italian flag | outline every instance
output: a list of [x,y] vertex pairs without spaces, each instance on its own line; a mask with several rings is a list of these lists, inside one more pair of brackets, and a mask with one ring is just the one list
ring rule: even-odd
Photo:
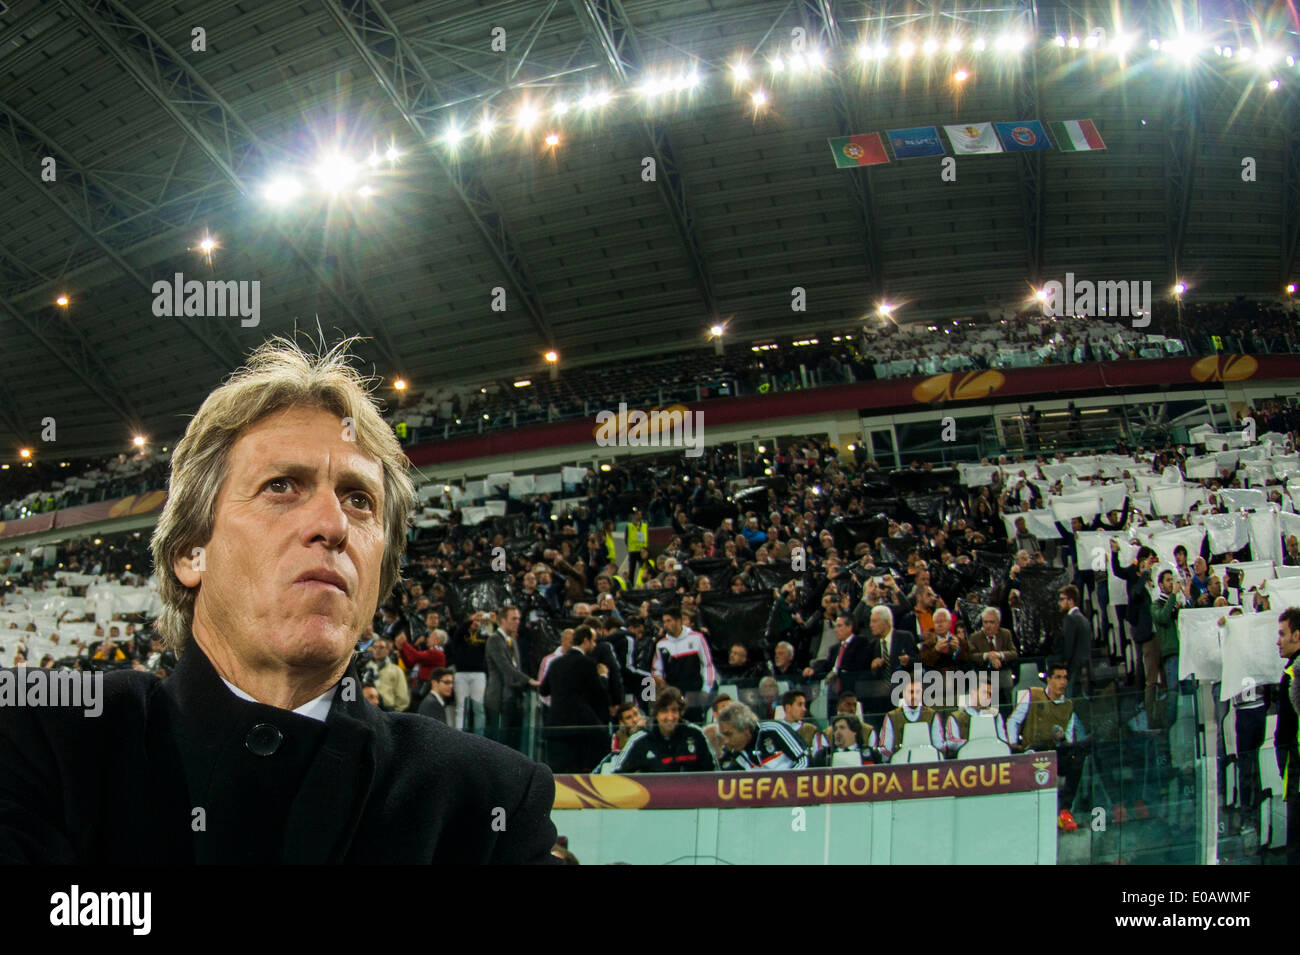
[[1076,151],[1102,150],[1106,148],[1105,144],[1092,121],[1085,119],[1050,123],[1059,150],[1067,152]]

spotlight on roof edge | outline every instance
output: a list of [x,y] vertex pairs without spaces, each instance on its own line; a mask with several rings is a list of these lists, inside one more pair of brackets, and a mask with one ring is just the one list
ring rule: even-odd
[[731,71],[734,79],[738,82],[742,82],[750,78],[750,71],[748,65],[743,61],[739,60],[731,65]]
[[763,90],[755,90],[751,95],[752,104],[756,107],[762,107],[768,103],[768,98],[766,94]]
[[549,363],[554,363],[558,361],[558,354],[553,350],[545,352],[544,359]]
[[724,333],[724,329],[722,325],[718,324],[714,324],[709,328],[710,335],[714,337],[721,337]]
[[56,299],[56,304],[60,306],[65,307],[69,304],[69,299],[67,295],[61,293]]
[[1172,287],[1173,294],[1180,296],[1185,293],[1186,289],[1185,283],[1179,282]]

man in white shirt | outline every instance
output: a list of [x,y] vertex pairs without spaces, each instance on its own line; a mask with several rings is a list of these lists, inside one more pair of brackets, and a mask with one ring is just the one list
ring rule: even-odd
[[661,681],[682,691],[686,703],[685,718],[691,722],[701,721],[707,700],[716,686],[717,678],[708,643],[700,633],[685,626],[681,612],[674,609],[665,609],[662,615],[665,634],[656,644],[652,673],[657,683]]

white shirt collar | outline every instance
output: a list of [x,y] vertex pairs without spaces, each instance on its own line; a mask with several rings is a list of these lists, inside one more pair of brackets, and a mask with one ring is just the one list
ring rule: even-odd
[[[337,684],[324,693],[292,711],[298,715],[322,722],[326,721],[337,685]],[[223,682],[233,694],[239,698],[249,702],[260,702],[238,687],[221,677]]]

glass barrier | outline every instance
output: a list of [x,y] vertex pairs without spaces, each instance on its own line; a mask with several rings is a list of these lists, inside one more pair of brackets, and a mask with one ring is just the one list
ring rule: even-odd
[[[1241,837],[1238,813],[1223,817],[1207,810],[1205,799],[1217,790],[1206,776],[1224,771],[1219,759],[1209,756],[1200,726],[1204,702],[1192,681],[1154,703],[1154,717],[1145,710],[1144,690],[1126,685],[1123,676],[1102,670],[1094,686],[1067,697],[1075,720],[1052,727],[1050,736],[1038,725],[1038,742],[1028,750],[1036,754],[1055,753],[1057,784],[1051,810],[1055,845],[1050,861],[1060,864],[1194,865],[1209,862],[1217,838],[1223,861],[1243,861],[1250,834]],[[963,722],[971,741],[952,717],[965,711],[961,684],[934,709],[943,735],[911,733],[903,726],[903,738],[887,739],[886,723],[907,718],[887,715],[888,702],[857,704],[851,712],[860,716],[862,735],[855,747],[849,740],[846,720],[834,728],[827,716],[827,686],[798,680],[780,681],[774,690],[750,679],[721,684],[719,691],[750,706],[761,720],[781,720],[780,696],[788,687],[808,694],[807,717],[783,724],[792,732],[777,739],[776,753],[759,751],[752,762],[736,758],[719,729],[707,697],[687,701],[691,722],[678,722],[669,738],[680,732],[677,743],[663,746],[664,733],[655,731],[636,749],[627,748],[637,730],[655,726],[655,717],[640,712],[633,727],[563,727],[550,724],[547,709],[532,692],[525,698],[519,726],[489,730],[486,713],[476,701],[469,702],[468,730],[496,738],[564,774],[664,776],[664,771],[632,773],[620,762],[632,754],[643,768],[650,740],[661,744],[652,761],[672,760],[673,771],[688,772],[701,761],[685,751],[687,742],[706,740],[713,758],[737,769],[766,769],[762,761],[775,757],[776,766],[790,766],[779,751],[782,738],[790,745],[785,755],[801,757],[784,773],[797,774],[807,769],[895,765],[901,760],[941,771],[936,778],[960,780],[963,763],[1023,753],[1034,719],[1020,707],[1022,690],[1043,686],[1040,668],[1031,661],[1018,674],[1017,686],[1000,695],[995,732],[969,733],[970,715]],[[1020,847],[1007,847],[1006,853],[987,859],[991,862],[1023,861]],[[813,787],[803,805],[820,805],[820,791]],[[931,750],[917,751],[919,735],[930,735]],[[1063,823],[1059,810],[1070,813]]]

